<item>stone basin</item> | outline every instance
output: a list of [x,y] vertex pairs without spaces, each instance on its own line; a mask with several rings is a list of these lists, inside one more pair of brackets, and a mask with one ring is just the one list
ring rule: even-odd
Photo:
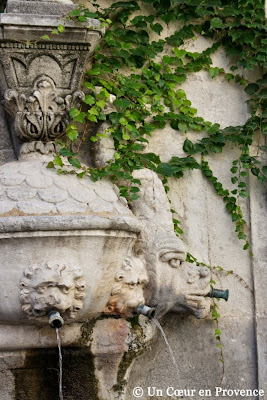
[[[27,158],[23,160],[6,164],[0,168],[0,251],[1,255],[0,286],[0,336],[15,332],[23,336],[27,347],[40,347],[49,345],[49,334],[44,336],[46,340],[30,344],[29,332],[33,342],[35,333],[48,328],[48,316],[49,308],[59,310],[65,321],[65,333],[70,323],[72,328],[103,313],[107,305],[116,274],[129,254],[140,230],[139,222],[130,211],[124,199],[120,198],[117,187],[106,181],[94,182],[88,177],[81,179],[73,174],[59,175],[55,169],[47,169],[47,157],[39,155],[34,159]],[[16,347],[15,338],[10,348]],[[72,332],[72,342],[75,336]]]

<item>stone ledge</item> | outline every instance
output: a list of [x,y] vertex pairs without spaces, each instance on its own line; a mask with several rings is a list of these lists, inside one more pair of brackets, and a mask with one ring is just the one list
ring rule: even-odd
[[[20,25],[27,26],[29,30],[35,27],[42,27],[40,26],[50,27],[48,26],[54,27],[58,26],[60,22],[62,23],[60,16],[51,15],[53,16],[45,15],[26,14],[12,13],[8,14],[4,13],[0,15],[0,23],[3,25]],[[69,21],[64,21],[64,26],[68,27],[84,29],[97,30],[103,33],[104,29],[100,27],[100,22],[96,19],[88,18],[86,22],[81,23],[77,23],[73,21],[67,20]]]
[[86,216],[68,215],[66,216],[51,215],[47,216],[22,216],[4,217],[0,218],[0,234],[19,232],[36,231],[53,231],[58,230],[62,231],[83,230],[119,230],[134,233],[139,233],[141,229],[140,222],[135,219],[136,218],[125,216],[117,216],[108,218],[97,216]]

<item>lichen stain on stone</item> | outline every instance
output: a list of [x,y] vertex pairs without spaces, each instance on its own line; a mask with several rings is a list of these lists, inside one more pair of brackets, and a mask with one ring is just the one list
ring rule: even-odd
[[128,369],[132,363],[135,359],[138,352],[138,356],[142,354],[144,350],[143,339],[144,334],[142,328],[139,323],[139,316],[135,316],[126,320],[131,324],[131,331],[136,337],[136,341],[137,349],[130,349],[126,352],[124,354],[119,367],[117,377],[117,383],[113,387],[114,392],[121,393],[124,389],[127,384],[125,377]]
[[81,329],[81,336],[77,344],[81,348],[90,346],[91,343],[93,330],[96,322],[99,318],[95,318],[95,319],[88,320],[88,321],[82,324]]
[[112,388],[114,392],[116,392],[121,393],[124,389],[127,384],[127,381],[125,380],[125,376],[128,369],[135,358],[137,353],[133,350],[128,350],[130,351],[124,353],[122,360],[120,364],[117,376],[117,382]]

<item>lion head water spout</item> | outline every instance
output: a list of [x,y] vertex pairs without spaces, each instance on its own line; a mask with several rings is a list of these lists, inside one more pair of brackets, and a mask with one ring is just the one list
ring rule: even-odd
[[155,314],[155,309],[150,307],[143,304],[142,304],[138,306],[135,312],[139,315],[144,315],[150,319],[154,318]]
[[229,291],[228,289],[224,290],[214,289],[216,288],[211,288],[210,292],[207,295],[207,297],[216,298],[221,298],[225,300],[226,301],[228,301],[229,295]]
[[57,329],[62,327],[64,323],[64,319],[63,319],[58,311],[54,311],[54,310],[50,312],[48,316],[49,318],[49,324],[52,328]]

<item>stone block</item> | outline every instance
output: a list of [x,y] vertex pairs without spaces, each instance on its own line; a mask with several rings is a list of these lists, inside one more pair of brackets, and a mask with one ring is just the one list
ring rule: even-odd
[[71,11],[78,7],[70,3],[61,2],[61,3],[53,1],[53,2],[44,1],[20,0],[10,0],[7,2],[6,11],[8,13],[26,14],[49,15],[61,15],[59,16],[67,15]]

